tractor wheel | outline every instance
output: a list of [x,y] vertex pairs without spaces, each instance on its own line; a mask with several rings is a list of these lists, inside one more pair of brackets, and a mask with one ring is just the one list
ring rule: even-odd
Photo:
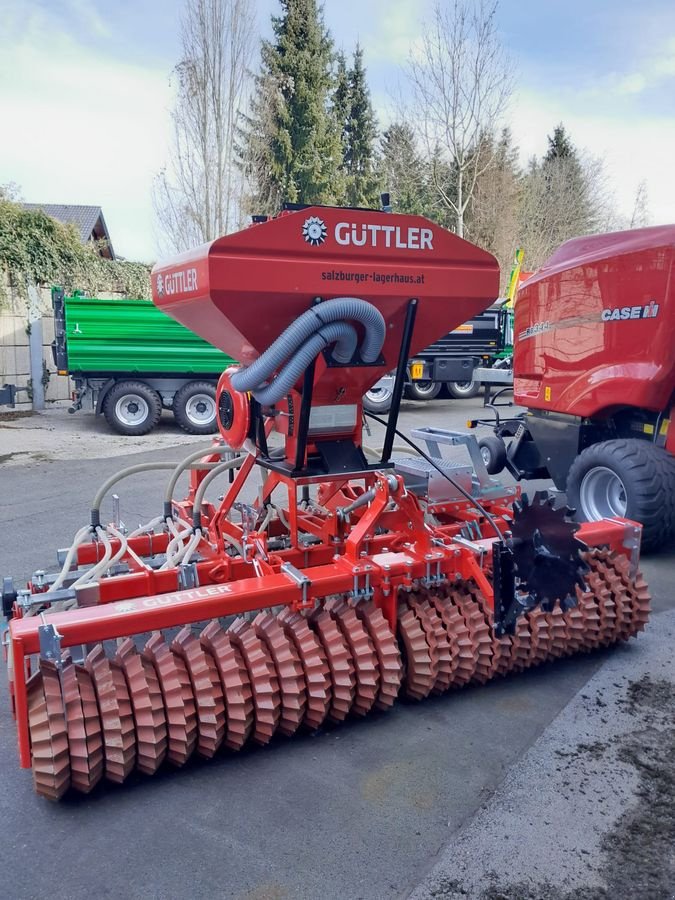
[[567,479],[567,504],[576,510],[579,521],[596,521],[603,518],[622,517],[635,520],[643,525],[642,546],[645,551],[655,550],[671,541],[675,535],[675,485],[673,457],[664,450],[640,439],[615,439],[602,442],[586,448],[575,460],[570,468]]
[[124,381],[114,385],[106,396],[103,405],[103,412],[106,419],[111,428],[121,434],[131,436],[140,436],[149,433],[157,424],[161,416],[162,406],[159,395],[144,382]]
[[480,382],[472,380],[471,381],[455,382],[447,382],[446,389],[450,397],[456,399],[469,399],[478,395],[480,391]]
[[201,435],[211,434],[217,431],[215,387],[211,382],[195,381],[185,385],[178,390],[174,397],[172,407],[175,420],[181,429],[190,434]]
[[503,470],[507,459],[507,452],[505,443],[503,439],[497,435],[493,434],[484,437],[478,442],[481,454],[489,474],[497,474]]
[[442,384],[427,380],[423,381],[412,382],[405,387],[405,395],[407,399],[418,401],[428,401],[436,398],[440,393]]
[[392,391],[388,388],[379,388],[375,386],[363,395],[363,407],[365,411],[377,414],[382,414],[388,412],[390,408],[392,400]]

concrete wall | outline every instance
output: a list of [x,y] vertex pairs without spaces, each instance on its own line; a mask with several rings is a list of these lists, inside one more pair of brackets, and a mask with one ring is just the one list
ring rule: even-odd
[[[51,302],[51,288],[40,288],[31,292],[29,298],[20,296],[5,286],[0,302],[0,387],[4,384],[14,384],[19,388],[31,387],[35,376],[40,380],[45,374],[44,405],[66,404],[71,401],[72,381],[66,376],[58,376],[53,359],[51,345],[54,338],[54,318]],[[16,410],[29,410],[42,407],[40,385],[37,390],[31,390],[33,398],[24,389],[16,395]],[[105,293],[101,297],[114,298],[122,295]],[[9,407],[0,407],[0,413],[10,411]]]

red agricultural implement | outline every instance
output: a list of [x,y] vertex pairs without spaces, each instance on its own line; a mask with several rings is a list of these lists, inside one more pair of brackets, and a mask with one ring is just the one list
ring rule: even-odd
[[[156,305],[243,364],[222,374],[217,394],[220,439],[174,467],[158,517],[129,535],[100,521],[101,502],[116,481],[109,479],[94,498],[90,523],[77,534],[56,575],[39,574],[25,591],[5,586],[10,674],[22,767],[32,766],[36,791],[56,800],[70,787],[87,793],[102,777],[121,783],[134,768],[150,775],[166,762],[179,767],[195,753],[205,757],[282,735],[390,707],[400,695],[416,699],[630,637],[645,626],[650,601],[638,569],[640,526],[621,518],[577,526],[540,496],[532,504],[488,476],[474,437],[427,428],[413,432],[415,453],[403,457],[394,441],[411,441],[395,427],[409,357],[492,303],[498,289],[498,267],[492,256],[421,218],[357,210],[311,208],[282,214],[156,267],[152,277]],[[363,445],[361,396],[381,375],[396,368],[394,396],[380,451]],[[190,485],[185,499],[174,499],[177,478],[190,468]],[[207,489],[220,477],[225,493],[217,505],[206,499]],[[139,473],[136,465],[117,477]]]

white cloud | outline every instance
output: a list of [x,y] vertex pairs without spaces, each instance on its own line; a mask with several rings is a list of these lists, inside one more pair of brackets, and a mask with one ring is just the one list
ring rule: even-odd
[[101,37],[109,37],[112,33],[109,25],[99,13],[91,0],[64,0],[68,11],[72,16],[80,21],[84,27],[88,29],[91,33]]
[[639,66],[632,71],[626,72],[611,71],[598,85],[586,92],[590,97],[607,99],[613,95],[620,97],[628,95],[638,95],[650,90],[662,88],[665,82],[672,81],[675,77],[675,36],[662,42],[661,46],[653,48],[651,52],[641,60]]
[[[151,260],[155,255],[150,194],[152,179],[165,160],[169,125],[170,92],[166,72],[123,62],[75,40],[58,27],[57,21],[36,10],[23,19],[14,18],[14,28],[10,17],[0,24],[0,120],[4,132],[0,147],[0,182],[14,181],[21,185],[26,201],[102,205],[116,252],[131,258]],[[104,36],[108,25],[79,0],[70,0],[70,10],[91,33]]]
[[367,64],[382,62],[397,64],[405,62],[411,54],[418,53],[421,46],[422,21],[428,4],[426,0],[399,0],[395,4],[389,0],[372,0],[367,9],[373,27],[360,37],[364,49]]
[[557,99],[547,94],[524,90],[519,92],[513,107],[512,130],[524,160],[533,155],[541,156],[546,150],[546,137],[559,122],[563,122],[577,147],[603,159],[620,212],[625,216],[630,216],[639,182],[646,179],[650,211],[653,224],[675,224],[675,181],[672,176],[673,159],[675,155],[675,121],[671,118],[642,115],[637,119],[624,115],[581,112],[573,100]]

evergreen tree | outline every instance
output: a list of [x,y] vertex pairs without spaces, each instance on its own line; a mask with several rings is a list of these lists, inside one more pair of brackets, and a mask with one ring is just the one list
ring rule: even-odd
[[543,162],[550,162],[556,159],[577,159],[577,154],[575,148],[566,132],[564,126],[561,122],[554,129],[553,135],[548,135],[548,149]]
[[539,266],[554,249],[567,239],[605,229],[608,212],[605,193],[602,189],[602,166],[597,161],[581,159],[563,125],[559,124],[548,138],[548,150],[541,162],[532,158],[524,177],[520,219],[521,246],[525,249],[529,266]]
[[349,104],[349,114],[346,122],[344,164],[347,180],[346,198],[349,205],[370,207],[378,205],[379,185],[375,163],[376,123],[366,79],[362,48],[357,44],[354,56],[354,63],[348,74]]
[[351,111],[349,77],[345,53],[341,51],[337,54],[336,65],[335,85],[332,100],[332,111],[335,125],[339,132],[343,150],[343,159],[347,151],[347,124]]
[[416,143],[414,130],[407,123],[395,122],[383,133],[380,143],[379,173],[382,190],[390,193],[394,210],[399,213],[426,215],[432,215],[431,193],[425,175],[427,169],[419,153]]
[[245,137],[244,162],[253,186],[252,208],[258,212],[275,212],[281,202],[334,203],[343,195],[341,142],[328,106],[329,94],[332,87],[332,42],[316,0],[280,0],[283,15],[272,17],[274,40],[263,42],[261,51],[262,69],[256,80],[256,89]]

